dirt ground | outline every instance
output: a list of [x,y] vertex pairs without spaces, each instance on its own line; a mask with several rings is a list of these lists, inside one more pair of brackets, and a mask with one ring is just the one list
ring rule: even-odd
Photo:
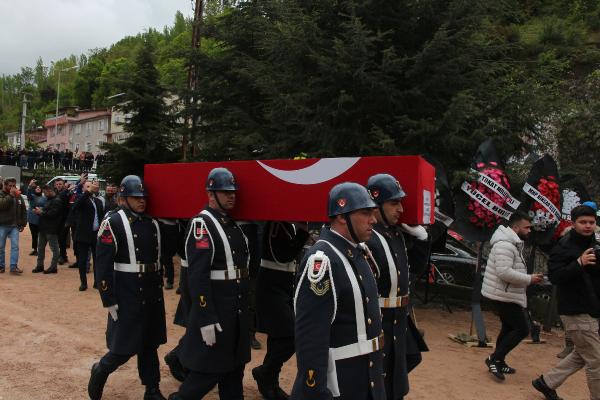
[[[30,236],[27,228],[21,237],[19,266],[26,271],[22,276],[14,276],[7,273],[0,275],[0,400],[88,399],[86,389],[91,365],[106,352],[104,334],[107,317],[97,292],[91,289],[82,293],[77,290],[79,284],[77,270],[61,266],[57,275],[31,274],[36,259],[27,255],[30,251]],[[411,390],[407,400],[432,399],[464,400],[469,399],[501,400],[512,399],[542,399],[530,386],[531,379],[557,362],[555,355],[560,351],[562,339],[559,333],[544,336],[548,343],[540,345],[521,344],[506,360],[519,372],[502,383],[494,382],[483,363],[490,349],[469,349],[446,338],[449,333],[468,332],[471,314],[464,311],[455,311],[451,314],[440,309],[416,309],[419,326],[426,330],[426,339],[431,351],[424,354],[424,361],[411,375]],[[143,398],[143,388],[139,381],[135,360],[131,360],[108,379],[104,398],[116,400]],[[172,378],[162,358],[166,352],[172,349],[183,333],[183,329],[168,323],[168,343],[158,349],[161,359],[162,393],[167,395],[177,389],[179,383]],[[566,399],[589,399],[584,372],[578,372],[560,388],[559,393]],[[263,350],[253,352],[252,362],[247,366],[244,381],[246,399],[261,399],[249,371],[264,358],[265,337],[259,334],[258,338],[263,344]],[[290,390],[295,374],[295,364],[292,359],[282,371],[282,388]],[[175,290],[165,292],[168,321],[172,321],[178,299]],[[499,327],[495,317],[487,313],[486,319],[490,336],[496,335]],[[218,395],[214,391],[206,398],[217,399]]]

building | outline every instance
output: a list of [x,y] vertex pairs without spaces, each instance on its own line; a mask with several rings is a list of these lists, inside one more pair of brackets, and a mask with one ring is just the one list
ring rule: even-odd
[[[32,129],[25,132],[26,143],[31,142],[36,144],[40,147],[45,148],[46,146],[46,138],[47,134],[46,129],[42,127],[37,127],[39,128]],[[12,148],[21,148],[20,137],[21,133],[18,131],[13,131],[11,132],[6,132],[5,135],[7,139],[7,147]]]
[[130,136],[131,136],[131,132],[125,132],[123,128],[123,124],[129,116],[118,109],[118,107],[111,107],[111,122],[110,129],[107,133],[107,137],[106,141],[110,143],[110,142],[121,143]]
[[100,145],[107,140],[107,133],[110,132],[111,118],[111,112],[107,110],[80,110],[72,108],[64,109],[64,114],[45,119],[44,125],[47,129],[47,145],[53,148],[60,150],[70,149],[74,152],[79,152],[86,151],[95,154],[102,152]]

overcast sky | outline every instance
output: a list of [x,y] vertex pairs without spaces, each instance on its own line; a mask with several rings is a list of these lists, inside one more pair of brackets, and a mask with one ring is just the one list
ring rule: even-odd
[[192,0],[0,0],[0,75],[18,73],[22,66],[34,67],[38,57],[42,57],[45,65],[73,54],[78,55],[86,52],[90,49],[109,46],[127,35],[134,35],[150,28],[162,29],[165,25],[172,25],[176,11],[181,11],[187,18],[192,16]]

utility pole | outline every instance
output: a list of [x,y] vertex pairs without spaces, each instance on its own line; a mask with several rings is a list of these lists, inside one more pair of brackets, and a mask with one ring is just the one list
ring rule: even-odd
[[[200,36],[202,24],[204,0],[195,0],[194,13],[194,18],[192,30],[192,49],[196,50],[200,48]],[[196,89],[197,84],[198,72],[193,62],[191,62],[188,71],[187,87],[189,96],[186,100],[186,107],[188,111],[195,102],[193,94]],[[185,162],[187,158],[187,152],[188,140],[192,140],[192,156],[195,155],[194,137],[188,138],[188,134],[184,132],[182,140],[182,158]],[[191,127],[190,132],[194,132],[196,124],[195,118],[188,116],[186,122],[186,127]]]
[[20,144],[20,149],[25,149],[25,129],[26,123],[27,107],[28,99],[27,101],[27,96],[31,94],[24,92],[23,95],[22,110],[21,123]]

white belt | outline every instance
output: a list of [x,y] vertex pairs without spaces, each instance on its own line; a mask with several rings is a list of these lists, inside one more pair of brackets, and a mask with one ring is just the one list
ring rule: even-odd
[[237,269],[237,268],[232,271],[228,270],[211,270],[210,275],[210,280],[234,280],[248,277],[248,269]]
[[121,272],[135,273],[139,273],[154,272],[159,271],[161,268],[158,263],[138,263],[134,264],[130,263],[118,263],[114,262],[114,270]]
[[297,265],[295,261],[293,261],[286,263],[280,263],[269,260],[263,259],[261,259],[260,265],[261,267],[273,270],[285,272],[296,272],[296,267]]
[[330,354],[335,361],[339,360],[351,358],[375,352],[383,348],[383,336],[361,341],[340,347],[330,349]]
[[181,267],[186,267],[186,269],[189,265],[186,259],[181,259]]
[[404,295],[404,296],[384,298],[382,297],[379,298],[379,306],[382,308],[397,308],[406,306],[409,302],[409,295]]

